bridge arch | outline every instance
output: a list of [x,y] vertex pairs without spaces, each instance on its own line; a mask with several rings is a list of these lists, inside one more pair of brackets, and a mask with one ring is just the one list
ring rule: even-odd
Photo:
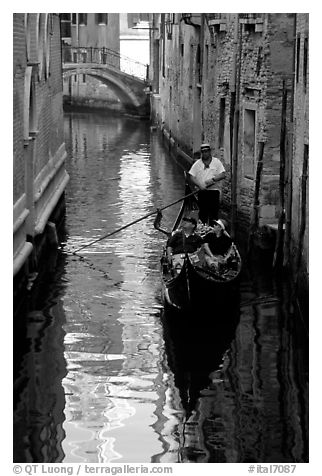
[[102,68],[90,66],[83,66],[79,64],[75,67],[75,63],[70,67],[64,66],[63,73],[63,78],[66,79],[74,75],[87,75],[99,80],[104,84],[108,85],[111,89],[120,99],[126,108],[133,110],[140,109],[142,106],[142,98],[137,95],[133,90],[119,75]]

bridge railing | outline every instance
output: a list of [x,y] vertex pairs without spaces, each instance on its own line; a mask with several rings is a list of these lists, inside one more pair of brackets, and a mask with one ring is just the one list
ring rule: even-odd
[[89,63],[110,66],[140,79],[147,80],[148,78],[148,65],[143,64],[117,52],[105,47],[98,48],[94,47],[76,47],[64,44],[62,46],[62,59],[63,63]]

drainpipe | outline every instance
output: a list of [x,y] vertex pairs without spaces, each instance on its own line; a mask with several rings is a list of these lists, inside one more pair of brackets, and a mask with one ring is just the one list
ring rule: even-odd
[[200,35],[199,39],[200,43],[200,63],[201,89],[200,94],[201,106],[200,104],[201,110],[201,143],[205,140],[204,133],[204,94],[203,96],[204,84],[204,46],[205,48],[204,41],[205,35],[204,31],[205,23],[205,14],[201,14],[201,18]]
[[288,158],[287,173],[286,198],[285,211],[285,226],[283,262],[283,267],[291,269],[290,257],[291,255],[291,244],[292,236],[291,238],[292,222],[292,208],[293,168],[293,161],[294,121],[294,111],[295,89],[295,70],[296,48],[296,35],[297,15],[295,12],[294,17],[294,24],[293,28],[294,30],[293,36],[294,40],[293,57],[293,68],[290,107],[290,129],[287,137],[288,141],[287,160]]
[[231,234],[234,240],[236,236],[237,224],[237,194],[238,172],[238,138],[239,118],[240,96],[240,85],[241,53],[242,46],[241,35],[241,30],[239,22],[239,14],[237,14],[236,19],[234,35],[234,52],[233,69],[232,73],[234,106],[233,111],[233,137],[231,167]]

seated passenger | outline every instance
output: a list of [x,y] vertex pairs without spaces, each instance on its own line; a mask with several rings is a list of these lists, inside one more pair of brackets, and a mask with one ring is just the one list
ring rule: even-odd
[[169,264],[172,265],[176,272],[179,272],[183,264],[185,253],[188,253],[190,258],[193,263],[196,263],[200,260],[196,253],[203,243],[202,239],[195,231],[198,222],[192,217],[184,217],[182,220],[182,229],[177,231],[168,239],[167,246],[167,256]]
[[206,234],[204,238],[204,242],[205,260],[208,266],[214,268],[214,271],[220,271],[220,268],[227,263],[227,261],[233,253],[232,240],[228,234],[225,230],[226,223],[222,220],[218,220],[213,222],[213,231]]

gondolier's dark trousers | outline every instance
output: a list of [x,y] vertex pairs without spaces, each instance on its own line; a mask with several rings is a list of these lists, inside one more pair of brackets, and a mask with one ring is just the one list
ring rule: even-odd
[[218,215],[220,199],[220,194],[219,190],[202,190],[198,192],[199,215],[199,219],[204,223],[208,223],[212,221],[218,219]]

